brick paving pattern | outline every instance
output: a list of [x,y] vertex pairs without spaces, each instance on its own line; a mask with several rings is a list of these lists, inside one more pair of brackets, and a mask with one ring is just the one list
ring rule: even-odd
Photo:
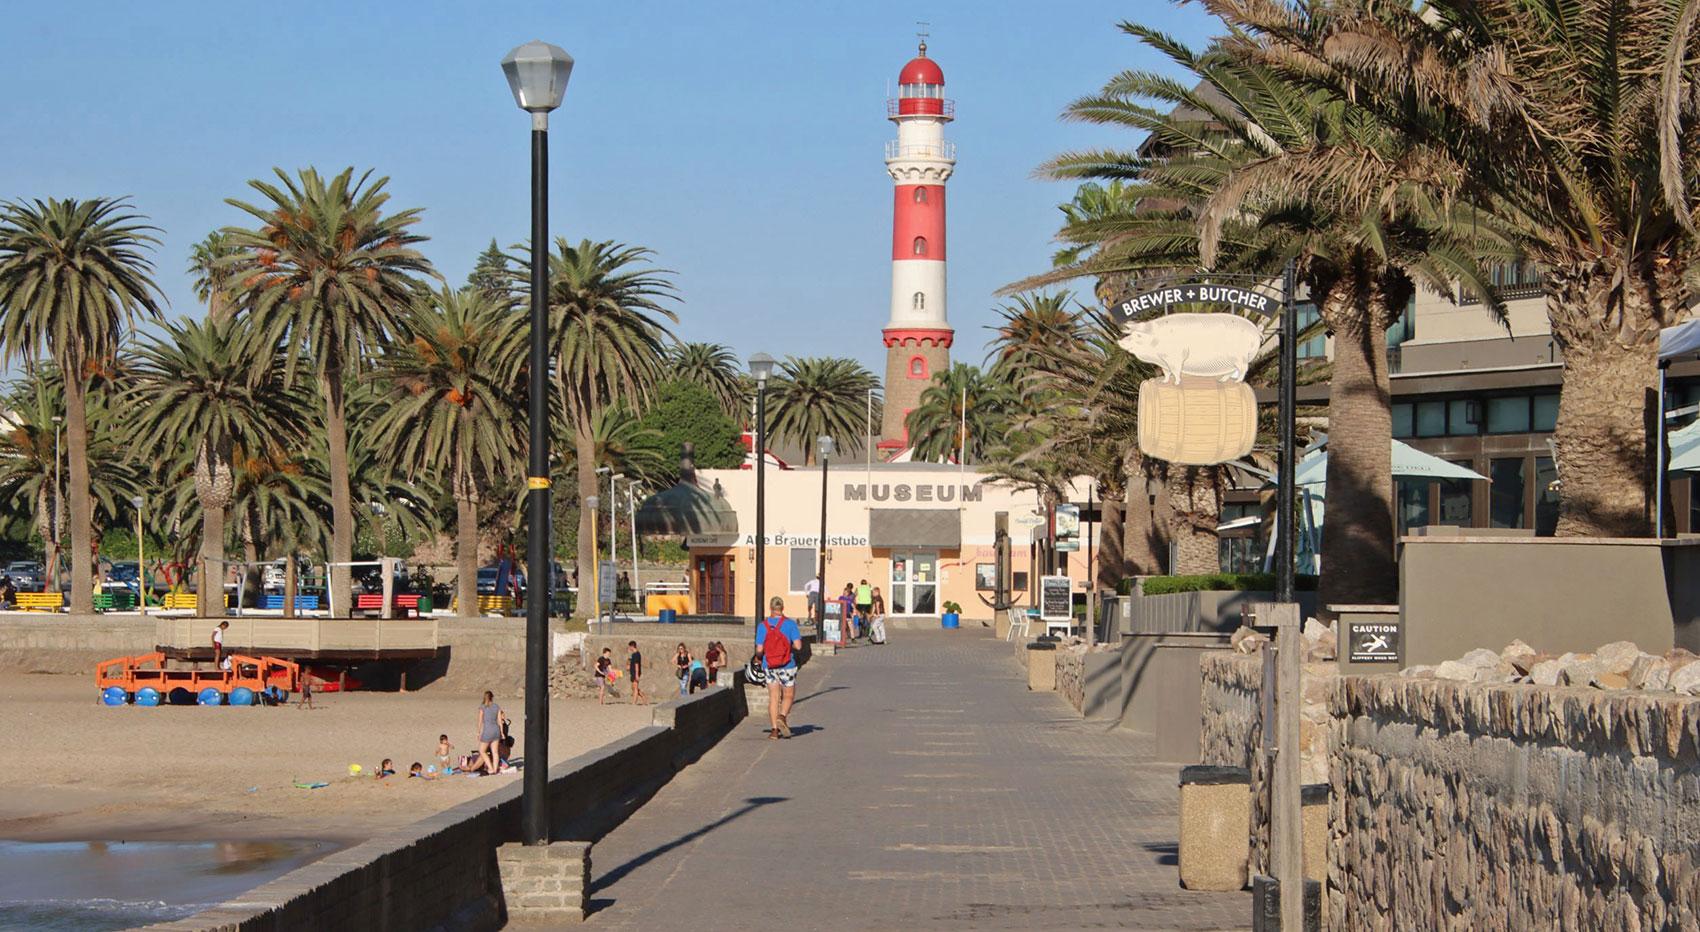
[[[895,631],[890,645],[857,647],[813,662],[800,675],[793,740],[766,739],[765,715],[748,720],[593,849],[590,925],[602,929],[1068,929],[1099,928],[1217,930],[1249,927],[1249,894],[1188,892],[1177,885],[1178,766],[1151,762],[1149,738],[1082,722],[1056,693],[1029,693],[1009,646],[978,631]],[[784,891],[764,891],[765,877]]]

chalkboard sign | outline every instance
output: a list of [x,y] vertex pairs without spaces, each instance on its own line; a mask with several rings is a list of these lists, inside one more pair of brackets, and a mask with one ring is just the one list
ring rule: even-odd
[[1072,619],[1072,582],[1068,576],[1042,576],[1041,581],[1040,604],[1040,616],[1043,621],[1066,621]]

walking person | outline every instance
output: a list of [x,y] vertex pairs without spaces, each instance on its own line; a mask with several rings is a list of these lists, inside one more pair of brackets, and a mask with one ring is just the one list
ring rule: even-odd
[[718,672],[723,660],[724,652],[718,641],[710,641],[703,657],[706,666],[707,680],[708,685],[713,685],[717,683]]
[[507,723],[507,717],[499,705],[495,704],[492,691],[483,692],[483,701],[479,707],[478,726],[478,761],[487,768],[484,773],[493,774],[498,772],[500,751],[498,745],[503,736],[503,725]]
[[769,616],[757,624],[755,641],[765,671],[769,697],[770,730],[769,737],[776,740],[782,737],[789,738],[793,733],[788,724],[788,716],[794,701],[796,676],[798,668],[797,653],[801,648],[801,634],[796,622],[785,616],[783,598],[775,597],[771,600]]
[[640,682],[643,666],[642,655],[634,639],[628,643],[629,650],[628,659],[628,671],[631,683],[631,697],[634,704],[641,703],[648,704],[648,699],[641,689]]
[[819,625],[824,619],[822,611],[822,600],[821,583],[819,578],[811,576],[806,582],[804,588],[808,617]]

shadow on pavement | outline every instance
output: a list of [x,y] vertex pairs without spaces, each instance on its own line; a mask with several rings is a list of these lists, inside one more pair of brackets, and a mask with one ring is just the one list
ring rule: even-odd
[[[590,892],[606,889],[616,883],[628,874],[655,859],[679,847],[689,843],[761,807],[788,801],[790,797],[753,797],[745,800],[743,806],[728,813],[715,821],[641,854],[612,869],[593,882]],[[612,904],[614,899],[593,899],[586,902],[587,914],[595,913]]]
[[793,706],[801,704],[813,698],[837,691],[849,689],[853,687],[842,685],[837,685],[814,692],[794,700]]

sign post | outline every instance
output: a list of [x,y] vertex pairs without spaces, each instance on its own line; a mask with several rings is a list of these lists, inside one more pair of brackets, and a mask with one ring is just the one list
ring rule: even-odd
[[613,607],[615,603],[617,588],[617,564],[611,560],[599,561],[598,568],[598,610],[606,608],[609,614],[609,621],[613,621]]
[[1042,576],[1040,582],[1040,617],[1042,621],[1072,621],[1072,583],[1069,577],[1057,575]]

